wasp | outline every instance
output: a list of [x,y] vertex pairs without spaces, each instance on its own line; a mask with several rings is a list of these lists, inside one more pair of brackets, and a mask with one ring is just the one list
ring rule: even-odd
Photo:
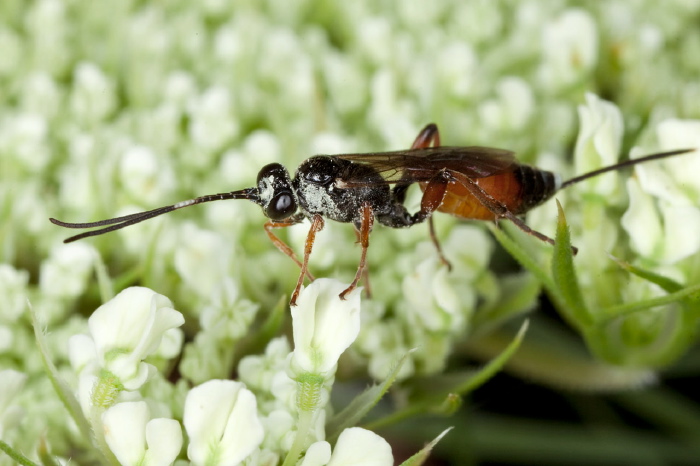
[[[432,215],[436,210],[459,218],[493,221],[507,219],[527,233],[552,245],[554,241],[545,235],[528,227],[519,216],[549,199],[559,190],[601,174],[637,164],[690,152],[696,149],[683,149],[658,153],[608,166],[564,181],[554,173],[517,162],[512,151],[480,146],[460,147],[441,146],[438,126],[429,123],[419,134],[410,149],[390,152],[314,156],[305,160],[298,168],[293,179],[285,167],[277,163],[268,164],[259,171],[255,187],[224,193],[203,196],[148,211],[90,223],[69,223],[50,218],[51,222],[62,227],[78,229],[97,228],[66,239],[65,243],[114,231],[175,210],[207,202],[232,199],[245,199],[260,205],[268,220],[263,227],[273,244],[300,266],[301,271],[289,305],[295,305],[305,277],[313,278],[308,269],[309,259],[316,236],[324,227],[324,219],[354,224],[361,247],[361,255],[357,271],[351,285],[340,294],[341,299],[355,289],[365,270],[369,238],[375,221],[392,228],[406,228],[428,220],[431,237],[443,262],[449,266],[440,248],[433,225]],[[293,250],[277,237],[272,230],[297,224],[309,218],[311,226],[305,242],[303,261],[299,260]],[[404,204],[408,188],[417,183],[423,191],[419,211],[410,213]]]

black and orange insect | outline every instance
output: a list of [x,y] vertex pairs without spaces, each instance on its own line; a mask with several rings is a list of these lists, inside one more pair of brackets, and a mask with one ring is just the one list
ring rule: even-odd
[[[259,171],[256,187],[225,193],[204,196],[148,211],[91,223],[67,223],[51,218],[51,222],[59,226],[78,229],[104,227],[67,238],[66,243],[120,229],[178,209],[206,202],[230,199],[247,199],[261,206],[269,220],[263,226],[272,243],[301,267],[301,272],[290,302],[295,304],[305,276],[313,279],[308,270],[308,262],[316,234],[324,227],[324,218],[355,225],[362,248],[360,262],[354,280],[340,295],[341,299],[356,287],[365,269],[369,235],[375,221],[392,228],[404,228],[429,220],[430,234],[443,261],[449,264],[442,254],[434,230],[431,215],[437,210],[460,218],[496,221],[500,219],[509,219],[522,230],[548,243],[553,243],[552,239],[528,227],[518,216],[549,199],[559,190],[600,174],[645,162],[690,152],[696,149],[684,149],[654,154],[605,167],[562,182],[551,172],[518,163],[511,151],[485,147],[441,147],[438,126],[430,123],[422,130],[409,150],[360,154],[318,155],[305,160],[298,168],[293,179],[286,168],[276,163],[267,165]],[[273,229],[294,225],[308,218],[312,224],[305,243],[303,262],[298,260],[294,252],[273,233]],[[414,213],[409,213],[404,204],[407,189],[417,182],[423,191],[420,209]]]

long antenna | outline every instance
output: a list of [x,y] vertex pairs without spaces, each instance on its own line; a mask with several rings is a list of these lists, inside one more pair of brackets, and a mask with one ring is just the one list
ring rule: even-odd
[[222,200],[239,199],[246,199],[256,202],[258,199],[258,192],[256,188],[248,188],[243,190],[226,193],[207,195],[184,201],[171,205],[161,207],[148,211],[137,213],[115,218],[88,223],[68,223],[52,218],[48,219],[54,224],[65,228],[80,229],[99,227],[107,226],[108,227],[86,232],[67,238],[63,243],[70,243],[88,237],[97,236],[148,220],[148,219],[186,207],[207,202]]
[[559,189],[562,189],[582,181],[599,175],[607,172],[614,171],[627,167],[654,160],[665,158],[698,150],[694,148],[689,149],[682,149],[659,153],[649,155],[639,158],[631,159],[609,166],[592,171],[572,178],[562,183]]

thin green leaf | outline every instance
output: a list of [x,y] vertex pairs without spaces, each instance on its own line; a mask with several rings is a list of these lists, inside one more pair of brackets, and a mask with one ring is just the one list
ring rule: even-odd
[[445,430],[432,441],[418,452],[402,463],[401,462],[401,466],[421,466],[428,458],[430,453],[435,446],[452,428],[452,427]]
[[[70,414],[85,439],[94,439],[91,427],[88,421],[83,414],[82,410],[79,403],[66,383],[61,379],[56,367],[52,362],[44,334],[39,325],[36,313],[30,303],[28,302],[29,309],[35,336],[45,370],[52,385],[59,398]],[[96,450],[96,453],[100,458],[104,464],[113,464],[103,456],[101,451]]]
[[40,460],[43,466],[60,466],[60,462],[50,454],[46,440],[44,436],[40,440],[39,445],[37,449]]
[[327,424],[326,429],[328,433],[328,440],[333,443],[344,429],[357,425],[362,419],[379,401],[395,381],[401,368],[407,359],[414,350],[411,350],[402,357],[395,365],[391,372],[381,384],[370,387],[350,402],[346,408],[334,416]]
[[105,303],[115,296],[114,285],[108,273],[105,265],[100,254],[96,252],[95,255],[95,267],[100,294],[101,302]]
[[18,464],[24,466],[39,466],[33,462],[23,455],[11,447],[6,443],[0,439],[0,451],[4,452],[14,461]]
[[494,236],[504,249],[526,269],[535,276],[546,290],[551,299],[557,308],[561,309],[565,307],[565,299],[552,279],[549,273],[534,260],[529,252],[518,244],[496,225],[489,223],[488,226]]
[[46,342],[44,332],[40,329],[36,313],[30,303],[28,303],[35,336],[45,370],[55,390],[63,404],[73,418],[81,432],[85,438],[92,438],[92,434],[90,425],[85,417],[79,404],[72,391],[65,382],[61,379],[56,367],[52,362]]
[[513,356],[520,346],[529,325],[529,321],[525,319],[519,330],[512,342],[501,353],[482,368],[473,376],[456,387],[453,391],[462,395],[468,394],[492,378],[496,373],[502,369],[509,359]]
[[527,319],[522,325],[514,339],[510,343],[499,355],[479,370],[475,372],[471,372],[448,386],[437,388],[432,395],[420,401],[414,401],[404,408],[391,414],[368,423],[365,427],[372,430],[380,427],[398,422],[406,418],[423,413],[441,413],[447,415],[451,414],[453,410],[443,408],[453,405],[455,395],[464,396],[482,385],[496,374],[514,354],[520,346],[528,327]]
[[669,278],[648,270],[641,268],[609,254],[609,257],[625,270],[645,280],[657,285],[665,291],[669,293],[680,291],[683,287],[681,284]]
[[682,289],[676,292],[660,297],[652,298],[633,303],[628,303],[606,308],[603,316],[595,323],[598,327],[606,325],[616,318],[635,313],[659,306],[672,304],[687,300],[692,303],[697,302],[700,298],[700,284],[696,284]]
[[496,224],[488,223],[488,226],[494,236],[504,249],[524,267],[529,271],[553,294],[557,293],[557,289],[548,273],[533,259],[531,254],[523,248],[512,239],[502,230]]
[[552,276],[556,287],[564,302],[564,306],[559,310],[567,313],[570,321],[578,326],[585,325],[592,323],[592,317],[585,304],[578,282],[573,262],[573,253],[568,226],[563,209],[557,199],[558,218],[552,263]]

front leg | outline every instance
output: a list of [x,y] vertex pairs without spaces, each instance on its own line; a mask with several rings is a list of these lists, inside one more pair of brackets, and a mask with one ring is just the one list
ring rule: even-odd
[[[290,258],[301,268],[303,264],[299,261],[294,252],[290,247],[276,236],[272,230],[280,228],[286,228],[302,222],[305,217],[303,214],[298,214],[280,221],[275,221],[269,220],[264,224],[264,228],[268,237],[275,246],[279,250]],[[307,269],[306,276],[312,281],[315,279]]]
[[303,262],[301,266],[301,271],[290,301],[290,306],[296,306],[296,302],[303,284],[304,278],[308,271],[308,265],[309,259],[315,239],[316,234],[324,228],[324,219],[319,215],[317,214],[313,216],[310,229],[305,243],[304,256]]

